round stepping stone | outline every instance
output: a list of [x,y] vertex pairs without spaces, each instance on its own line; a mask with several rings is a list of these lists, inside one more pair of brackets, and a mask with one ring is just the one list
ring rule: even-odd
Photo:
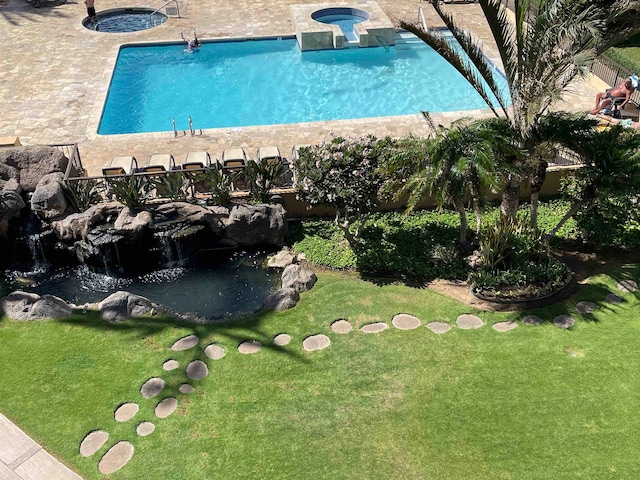
[[119,406],[114,413],[115,420],[119,422],[125,422],[132,418],[139,410],[139,406],[135,403],[126,403]]
[[637,291],[638,287],[637,283],[635,281],[631,280],[623,280],[617,284],[617,288],[623,292],[626,293],[631,293]]
[[291,339],[291,336],[287,334],[280,334],[274,337],[274,344],[277,346],[284,346],[290,343]]
[[583,314],[587,314],[592,312],[596,308],[596,304],[592,302],[586,301],[582,301],[576,304],[576,309],[579,313]]
[[91,456],[97,451],[105,444],[108,439],[109,435],[106,431],[97,430],[89,433],[82,441],[80,445],[80,455],[87,457]]
[[238,351],[243,354],[253,354],[259,351],[262,346],[260,342],[254,340],[250,341],[246,341],[241,343],[238,347]]
[[152,377],[145,382],[141,387],[140,392],[143,398],[152,398],[159,394],[163,390],[165,385],[165,381],[161,378],[157,377]]
[[182,393],[187,394],[191,393],[194,391],[194,387],[189,384],[181,384],[179,387],[179,391]]
[[134,453],[134,449],[133,445],[126,441],[120,441],[109,449],[101,459],[98,466],[100,473],[107,475],[116,472],[124,466],[130,460]]
[[336,333],[341,334],[347,334],[351,332],[352,331],[352,327],[349,321],[345,319],[338,319],[331,324],[331,330]]
[[314,335],[308,337],[304,339],[303,344],[303,348],[308,351],[312,351],[324,349],[330,345],[330,338],[323,334],[318,334]]
[[362,326],[360,330],[365,333],[377,333],[387,329],[388,325],[382,322],[376,322],[378,323],[373,323]]
[[419,327],[421,322],[418,318],[412,315],[406,314],[399,314],[394,316],[392,320],[392,324],[397,328],[401,330],[411,330]]
[[482,320],[478,317],[474,315],[468,314],[464,314],[457,317],[456,322],[458,328],[463,329],[476,329],[482,327],[484,324]]
[[158,404],[155,408],[155,415],[159,418],[165,418],[172,414],[176,410],[178,403],[177,398],[169,397],[164,399],[160,402]]
[[605,299],[608,303],[615,304],[619,304],[623,302],[623,298],[618,295],[613,293],[610,293],[606,295]]
[[204,352],[207,357],[216,360],[223,358],[225,355],[224,349],[223,348],[219,346],[214,344],[210,344],[205,348]]
[[523,316],[522,321],[524,324],[536,326],[543,322],[542,321],[542,320],[539,316],[535,315],[528,315],[524,317]]
[[186,371],[187,376],[191,379],[196,380],[200,380],[204,378],[208,375],[208,370],[207,366],[203,361],[199,360],[194,360],[187,366]]
[[188,335],[178,340],[171,346],[171,350],[176,351],[182,351],[187,350],[196,346],[199,342],[199,338],[195,335]]
[[553,320],[553,322],[558,328],[567,329],[571,327],[575,324],[575,320],[569,315],[564,314],[566,315],[562,315],[556,316]]
[[492,326],[493,329],[499,332],[506,332],[514,329],[518,326],[515,322],[511,321],[505,321],[503,322],[499,322],[493,325]]
[[170,360],[165,361],[162,366],[162,367],[165,371],[169,371],[174,370],[179,367],[179,363],[174,359],[170,359]]
[[451,326],[448,324],[444,322],[430,322],[425,326],[435,334],[443,334],[450,330]]
[[139,436],[144,437],[149,435],[154,432],[155,428],[154,424],[150,422],[142,422],[137,426],[136,431]]

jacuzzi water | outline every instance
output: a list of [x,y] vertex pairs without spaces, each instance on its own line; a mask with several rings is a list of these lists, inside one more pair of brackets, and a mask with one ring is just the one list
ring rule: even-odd
[[366,19],[358,16],[343,14],[335,14],[331,15],[327,15],[317,18],[316,21],[327,24],[338,25],[347,38],[348,41],[355,41],[357,38],[354,32],[354,25],[365,21]]
[[167,15],[147,9],[139,9],[120,9],[97,13],[98,22],[96,23],[85,20],[83,24],[86,28],[97,31],[111,33],[133,32],[150,29],[163,24],[167,21]]
[[29,272],[11,271],[5,273],[5,281],[0,283],[0,291],[4,296],[15,289],[41,294],[52,294],[77,305],[100,301],[116,291],[123,290],[143,296],[156,303],[164,305],[180,313],[215,319],[251,313],[261,308],[267,296],[279,287],[280,273],[260,267],[266,257],[264,253],[237,252],[230,256],[220,252],[215,259],[200,258],[196,265],[162,269],[135,277],[123,277],[94,272],[85,266],[57,270],[53,271],[41,266]]
[[438,54],[422,42],[417,42],[385,48],[360,48],[301,52],[295,39],[204,43],[195,53],[186,53],[184,43],[159,45],[125,46],[120,50],[98,130],[100,134],[114,134],[171,131],[173,117],[178,129],[187,130],[190,116],[196,129],[296,123],[413,114],[423,111],[443,112],[487,108],[481,98],[466,80]]

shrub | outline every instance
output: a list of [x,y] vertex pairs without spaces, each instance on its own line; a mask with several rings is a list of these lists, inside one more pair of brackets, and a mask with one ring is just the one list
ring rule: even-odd
[[261,203],[269,203],[271,196],[270,191],[282,177],[283,173],[283,166],[281,162],[275,162],[266,158],[258,162],[254,161],[250,161],[247,168],[247,177],[249,182],[250,194],[251,198]]
[[194,177],[194,182],[198,183],[202,182],[208,192],[210,193],[212,202],[217,205],[226,206],[231,203],[231,194],[233,183],[239,179],[242,174],[240,171],[231,171],[225,170],[223,166],[215,162],[212,166]]
[[60,184],[67,200],[76,212],[82,212],[86,210],[91,206],[100,202],[101,198],[100,191],[101,185],[97,180],[93,180],[79,180],[71,182],[67,180],[63,180]]
[[113,195],[117,201],[129,208],[133,212],[138,211],[143,209],[147,202],[153,195],[154,183],[148,176],[138,176],[133,173],[129,175],[120,177],[107,178],[107,186],[108,193]]
[[171,171],[156,177],[152,177],[151,182],[158,195],[164,197],[171,199],[173,201],[184,201],[186,198],[186,180],[184,176],[181,172]]

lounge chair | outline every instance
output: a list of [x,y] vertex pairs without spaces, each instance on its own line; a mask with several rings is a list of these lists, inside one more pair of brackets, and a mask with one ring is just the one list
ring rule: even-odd
[[173,170],[176,170],[175,160],[172,154],[153,154],[149,159],[146,166],[142,167],[142,172],[149,173],[161,173]]
[[258,147],[257,154],[257,161],[260,162],[265,161],[269,163],[278,163],[282,165],[282,176],[274,182],[274,186],[280,187],[289,186],[292,184],[292,179],[293,175],[289,165],[282,156],[278,147],[272,146]]
[[222,164],[225,169],[230,172],[241,172],[242,174],[239,179],[234,182],[234,189],[243,190],[247,188],[247,184],[245,176],[245,171],[248,163],[248,159],[245,150],[242,148],[234,148],[230,149],[225,149],[222,154]]
[[182,165],[182,169],[185,170],[201,169],[209,167],[211,164],[211,158],[208,152],[204,151],[198,151],[194,152],[188,152],[185,161]]
[[130,156],[123,156],[113,157],[109,166],[102,169],[103,176],[123,175],[127,175],[135,172],[138,168],[137,160],[134,156],[128,155]]
[[295,168],[295,163],[299,157],[299,153],[300,149],[313,146],[309,144],[299,144],[292,147],[291,158],[290,162],[292,171],[292,186],[296,187],[295,186],[297,179]]

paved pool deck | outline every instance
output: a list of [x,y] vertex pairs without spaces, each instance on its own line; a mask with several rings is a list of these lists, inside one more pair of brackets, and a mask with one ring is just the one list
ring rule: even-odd
[[[190,33],[195,28],[200,39],[290,35],[295,34],[290,12],[290,5],[310,3],[299,0],[237,0],[225,2],[179,0],[181,18],[171,18],[162,26],[140,32],[112,34],[90,31],[81,24],[87,11],[81,0],[70,0],[60,5],[52,2],[37,10],[22,0],[0,0],[0,76],[0,137],[17,135],[23,145],[42,144],[78,143],[82,159],[88,174],[95,175],[115,156],[133,154],[142,165],[153,153],[172,153],[179,164],[189,151],[206,150],[218,158],[224,148],[245,147],[252,155],[260,145],[276,145],[287,157],[293,145],[316,143],[335,135],[403,136],[407,134],[424,135],[428,133],[428,125],[420,114],[368,119],[317,122],[300,124],[212,129],[192,138],[189,134],[175,138],[171,131],[161,133],[101,136],[96,133],[99,120],[119,46],[126,43],[180,40],[180,29]],[[497,54],[479,6],[474,4],[448,6],[460,23],[468,28],[483,41],[487,55],[496,60]],[[416,0],[378,0],[380,5],[392,18],[418,19],[418,8],[423,7],[427,23],[439,27],[435,13],[427,3]],[[598,89],[580,80],[572,86],[572,91],[558,108],[575,111],[588,111]],[[128,6],[159,8],[164,2],[96,0],[97,11]],[[434,120],[445,125],[462,116],[491,116],[487,109],[433,115]]]

